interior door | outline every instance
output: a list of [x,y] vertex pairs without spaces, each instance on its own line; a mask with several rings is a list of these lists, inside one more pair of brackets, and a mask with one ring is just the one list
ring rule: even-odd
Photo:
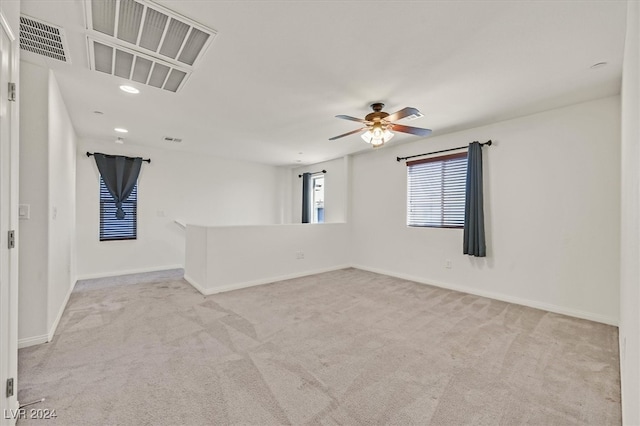
[[[16,75],[17,41],[4,17],[0,13],[0,424],[14,425],[16,419],[17,401],[17,295],[18,291],[17,274],[17,241],[11,249],[9,230],[17,230],[18,177],[17,102],[10,99],[9,84]],[[13,379],[13,390],[12,395],[7,383]]]

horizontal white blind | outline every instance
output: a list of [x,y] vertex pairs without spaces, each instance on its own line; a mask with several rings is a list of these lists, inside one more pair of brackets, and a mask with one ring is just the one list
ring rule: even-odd
[[125,219],[118,219],[116,216],[117,207],[101,176],[100,179],[100,241],[137,239],[137,182],[129,198],[123,203],[122,207],[125,213]]
[[423,162],[418,161],[407,166],[408,199],[407,214],[407,225],[412,226],[437,227],[464,227],[465,195],[467,159],[465,154],[464,156],[446,156],[441,160],[433,159]]

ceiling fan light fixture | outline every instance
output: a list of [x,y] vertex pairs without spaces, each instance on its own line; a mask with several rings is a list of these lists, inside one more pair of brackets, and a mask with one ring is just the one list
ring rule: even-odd
[[367,143],[371,144],[375,148],[379,147],[383,145],[394,137],[394,134],[387,129],[383,129],[381,125],[375,125],[370,129],[369,129],[360,136]]
[[394,134],[389,130],[420,136],[427,136],[431,133],[431,129],[418,128],[394,123],[394,121],[409,117],[416,118],[423,116],[416,108],[408,107],[402,109],[392,114],[381,111],[385,104],[377,103],[371,105],[374,112],[367,114],[363,119],[345,115],[336,115],[336,118],[359,122],[365,125],[358,129],[330,138],[331,141],[365,131],[359,135],[363,140],[374,147],[379,147],[393,138]]
[[373,148],[378,148],[384,145],[385,141],[382,139],[374,139],[371,144]]

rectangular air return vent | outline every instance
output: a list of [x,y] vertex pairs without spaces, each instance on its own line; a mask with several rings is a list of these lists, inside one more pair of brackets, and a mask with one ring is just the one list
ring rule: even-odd
[[101,41],[88,38],[91,68],[97,71],[166,90],[172,92],[177,92],[185,83],[191,72],[179,68],[174,65],[140,53],[135,51]]
[[163,136],[163,141],[167,142],[180,143],[182,142],[182,138],[177,138],[165,136],[164,138]]
[[85,0],[86,4],[88,28],[97,32],[102,36],[109,37],[118,44],[126,43],[127,47],[155,56],[166,61],[182,66],[190,67],[197,63],[215,36],[216,32],[151,2],[142,0]]
[[20,19],[20,48],[26,51],[64,62],[71,63],[67,53],[68,51],[66,38],[63,29],[48,23],[21,14]]
[[419,111],[406,117],[404,118],[408,121],[411,121],[420,118],[424,116],[425,115],[420,112]]

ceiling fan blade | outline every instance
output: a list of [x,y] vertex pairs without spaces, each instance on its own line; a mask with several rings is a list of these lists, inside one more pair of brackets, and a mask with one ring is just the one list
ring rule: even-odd
[[391,130],[401,132],[421,136],[427,136],[431,134],[432,130],[428,129],[414,127],[397,124],[392,124]]
[[367,129],[367,127],[364,127],[362,128],[348,132],[349,133],[341,134],[341,135],[330,138],[329,140],[334,140],[347,136],[357,133],[362,132],[362,131]]
[[368,124],[369,122],[365,120],[358,118],[353,117],[345,115],[337,115],[334,117],[347,120],[359,122]]
[[396,121],[409,116],[416,114],[417,115],[421,113],[415,108],[411,107],[407,107],[400,110],[398,111],[389,115],[390,116],[385,117],[385,120],[391,122]]

